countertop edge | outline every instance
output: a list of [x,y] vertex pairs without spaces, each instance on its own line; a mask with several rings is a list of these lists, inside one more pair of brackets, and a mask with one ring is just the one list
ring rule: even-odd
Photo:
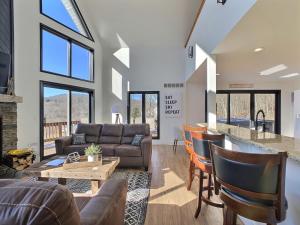
[[[264,149],[273,153],[283,152],[287,152],[289,158],[297,161],[300,162],[300,152],[295,154],[296,153],[287,150],[286,151],[279,149],[277,149],[273,147],[267,146],[263,143],[255,142],[257,141],[245,139],[230,133],[225,131],[222,129],[208,127],[209,130],[214,131],[219,133],[224,134],[230,137],[239,141],[254,145],[260,148],[264,148]],[[205,124],[198,124],[202,126],[207,125]],[[240,127],[233,126],[233,127],[238,128]],[[231,126],[232,128],[232,125],[228,125],[229,127]],[[244,128],[242,129],[246,129],[248,128]],[[222,125],[224,126],[223,123]]]

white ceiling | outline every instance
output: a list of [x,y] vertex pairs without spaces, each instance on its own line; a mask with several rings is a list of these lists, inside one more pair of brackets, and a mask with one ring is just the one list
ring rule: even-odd
[[[124,47],[128,44],[128,47],[167,46],[178,46],[183,47],[196,15],[197,10],[200,5],[200,0],[81,0],[80,3],[85,9],[85,11],[103,42],[110,47],[115,48]],[[120,37],[124,42],[120,41]]]
[[[257,2],[241,20],[220,45],[212,52],[217,55],[217,72],[221,74],[217,80],[224,80],[231,82],[249,83],[275,81],[281,82],[285,80],[300,80],[300,76],[294,78],[284,79],[279,79],[279,77],[285,75],[293,73],[300,73],[300,0],[257,0]],[[260,76],[259,73],[267,69],[277,66],[282,64],[286,65],[287,69],[268,76]],[[256,53],[252,50],[259,47],[264,47],[263,51]]]

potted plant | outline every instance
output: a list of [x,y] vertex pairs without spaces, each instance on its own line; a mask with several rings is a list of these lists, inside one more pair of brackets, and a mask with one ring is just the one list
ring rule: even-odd
[[[88,162],[94,162],[98,161],[99,157],[99,155],[102,155],[102,150],[100,146],[98,145],[92,144],[92,145],[86,148],[85,150],[85,154],[88,158]],[[101,158],[102,160],[102,157]]]

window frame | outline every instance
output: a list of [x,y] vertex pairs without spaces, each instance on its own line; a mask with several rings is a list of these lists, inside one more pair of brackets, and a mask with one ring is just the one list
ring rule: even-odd
[[57,20],[49,16],[44,13],[43,14],[42,5],[42,0],[39,0],[40,12],[40,14],[55,22],[64,27],[76,33],[77,34],[81,35],[81,36],[86,38],[91,41],[94,42],[94,39],[90,31],[78,6],[78,5],[75,0],[70,0],[79,18],[82,23],[82,25],[86,31],[87,32],[87,36],[86,36],[75,30],[69,27]]
[[[68,36],[63,34],[57,30],[53,29],[48,26],[41,23],[40,26],[40,72],[46,73],[59,76],[61,77],[68,78],[76,80],[83,81],[91,83],[94,83],[94,69],[95,65],[94,54],[94,49]],[[68,74],[66,75],[46,70],[43,69],[43,31],[49,32],[49,33],[67,41],[68,43],[68,60],[67,58],[68,64]],[[72,76],[72,44],[75,44],[89,51],[90,53],[90,73],[91,79],[89,80],[79,78],[75,77]]]
[[79,92],[88,93],[89,95],[89,123],[93,123],[95,120],[95,90],[93,89],[86,88],[70,85],[45,81],[40,81],[40,160],[43,160],[54,156],[57,154],[47,155],[49,156],[44,156],[44,107],[44,89],[45,87],[49,88],[53,88],[67,90],[68,92],[69,98],[68,113],[69,131],[71,131],[72,125],[71,126],[72,114],[72,91]]
[[157,136],[155,137],[153,137],[153,139],[158,140],[160,139],[160,92],[158,91],[128,91],[127,106],[127,121],[129,125],[131,123],[130,118],[131,118],[130,114],[131,108],[130,110],[131,100],[130,95],[135,94],[141,94],[142,96],[142,122],[143,124],[146,123],[146,118],[145,111],[146,107],[145,100],[145,95],[148,94],[156,94],[158,99],[157,106],[157,112],[158,110],[157,119]]
[[[258,94],[274,94],[275,96],[275,134],[281,134],[281,90],[218,90],[217,89],[216,94],[227,94],[227,120],[226,124],[230,124],[230,115],[231,117],[230,108],[230,94],[250,94],[250,120],[254,121],[255,119],[255,95]],[[207,121],[207,92],[206,90],[205,108],[206,114],[205,112],[206,119],[206,123]]]

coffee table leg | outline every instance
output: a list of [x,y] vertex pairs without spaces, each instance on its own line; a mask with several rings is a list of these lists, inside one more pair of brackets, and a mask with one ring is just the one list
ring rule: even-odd
[[58,184],[62,185],[66,185],[66,178],[58,178]]
[[101,181],[97,180],[91,180],[91,186],[92,194],[93,194],[97,193],[101,185]]
[[43,177],[38,177],[38,181],[42,181],[47,182],[49,181],[49,178]]

